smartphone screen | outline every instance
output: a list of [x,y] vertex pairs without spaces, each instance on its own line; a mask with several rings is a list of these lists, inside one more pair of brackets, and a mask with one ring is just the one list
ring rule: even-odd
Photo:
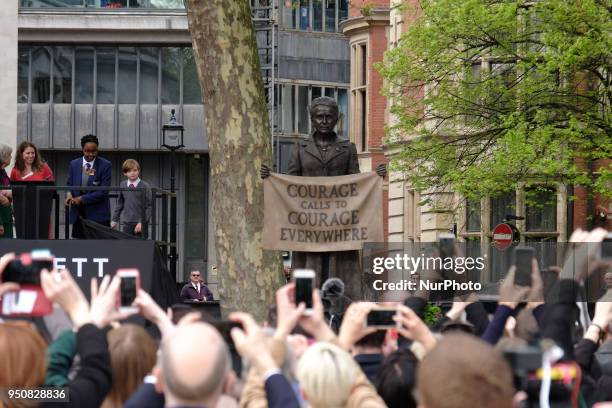
[[309,278],[295,277],[295,300],[296,306],[303,302],[306,306],[306,309],[312,309],[313,305],[312,297],[313,287],[313,279]]
[[521,286],[531,286],[532,284],[531,280],[532,264],[532,260],[534,256],[534,249],[527,247],[516,247],[514,253],[514,263],[516,268],[515,273],[514,284]]
[[397,312],[396,310],[392,309],[386,309],[382,310],[372,310],[368,313],[366,323],[367,326],[386,327],[395,327],[396,323],[393,319]]
[[128,277],[122,276],[121,279],[120,287],[121,307],[130,307],[134,301],[136,297],[137,285],[137,276],[132,276]]

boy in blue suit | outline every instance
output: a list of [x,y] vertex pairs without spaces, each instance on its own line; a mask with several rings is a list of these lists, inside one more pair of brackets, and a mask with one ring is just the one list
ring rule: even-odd
[[71,161],[69,171],[67,185],[76,187],[67,193],[65,205],[70,207],[70,222],[73,226],[72,238],[85,238],[83,231],[80,227],[80,223],[74,224],[78,216],[109,227],[111,218],[108,191],[94,190],[87,190],[86,186],[110,186],[112,177],[111,162],[97,155],[99,142],[96,136],[89,134],[81,138],[83,156]]

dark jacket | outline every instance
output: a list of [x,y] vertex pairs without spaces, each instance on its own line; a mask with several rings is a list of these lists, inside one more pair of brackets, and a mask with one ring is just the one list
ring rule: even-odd
[[[75,186],[71,193],[74,198],[81,197],[82,206],[72,206],[70,210],[70,223],[73,224],[80,213],[85,218],[94,221],[103,222],[110,221],[111,217],[110,206],[108,191],[96,190],[85,191],[85,187],[81,187],[83,168],[83,158],[80,157],[71,161],[69,168],[69,173],[67,183],[68,186]],[[88,177],[87,186],[111,186],[112,173],[110,161],[98,156],[94,162],[93,169]]]
[[322,157],[321,153],[312,138],[296,143],[292,150],[288,166],[287,174],[291,175],[312,177],[339,176],[360,173],[356,148],[355,144],[344,140],[338,140],[328,145],[326,157]]
[[214,300],[212,292],[208,288],[205,284],[200,284],[200,289],[199,293],[193,286],[191,282],[183,286],[180,296],[186,300],[193,300],[197,299],[200,300],[204,300],[210,301]]
[[[313,139],[312,138],[296,143],[292,150],[288,166],[287,175],[314,177],[339,176],[360,173],[356,147],[354,143],[343,140],[338,140],[328,145],[326,156],[323,158]],[[359,251],[344,251],[321,253],[295,251],[292,255],[292,269],[303,268],[316,270],[317,276],[317,288],[329,277],[339,277],[345,284],[345,295],[350,298],[356,298],[361,297],[361,280],[359,256]],[[322,276],[323,264],[326,258],[329,258],[327,276]]]
[[111,388],[112,383],[111,364],[106,334],[93,324],[86,324],[80,328],[76,335],[77,351],[81,359],[81,367],[74,379],[65,385],[68,389],[69,397],[70,402],[64,403],[58,403],[44,402],[39,405],[40,408],[49,407],[99,407],[106,397]]
[[360,354],[355,356],[354,355],[354,359],[360,367],[368,379],[371,383],[375,384],[376,379],[378,371],[384,359],[384,354]]

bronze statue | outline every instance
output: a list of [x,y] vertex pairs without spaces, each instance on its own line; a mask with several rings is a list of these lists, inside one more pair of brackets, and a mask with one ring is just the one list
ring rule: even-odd
[[[287,174],[298,176],[316,177],[337,176],[360,173],[356,147],[355,144],[338,138],[334,130],[339,118],[339,111],[336,101],[329,97],[321,97],[313,100],[310,109],[310,116],[314,132],[311,138],[296,143],[293,148],[289,162]],[[361,271],[359,255],[359,251],[313,252],[300,252],[294,251],[292,258],[292,268],[305,268],[314,269],[317,275],[317,284],[318,288],[328,277],[337,277],[344,281],[346,296],[355,299],[361,297]],[[387,172],[385,164],[379,164],[376,169],[377,174],[384,178]],[[262,179],[270,176],[270,168],[262,164],[260,172]]]

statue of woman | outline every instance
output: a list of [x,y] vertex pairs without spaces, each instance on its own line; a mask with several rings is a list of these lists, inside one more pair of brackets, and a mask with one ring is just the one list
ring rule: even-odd
[[[296,143],[293,148],[289,162],[287,174],[296,176],[317,177],[339,176],[360,173],[356,147],[354,143],[347,140],[339,140],[334,130],[339,118],[339,110],[336,101],[329,97],[320,97],[313,100],[310,109],[310,117],[314,132],[310,138]],[[300,252],[294,251],[292,257],[292,269],[305,268],[315,270],[317,277],[317,288],[330,277],[339,277],[345,284],[345,295],[353,299],[358,299],[362,296],[361,279],[361,272],[359,250],[349,251],[319,252]],[[376,172],[380,177],[385,177],[387,172],[385,164],[379,164],[376,168]],[[260,172],[263,179],[271,174],[268,166],[262,164]]]

